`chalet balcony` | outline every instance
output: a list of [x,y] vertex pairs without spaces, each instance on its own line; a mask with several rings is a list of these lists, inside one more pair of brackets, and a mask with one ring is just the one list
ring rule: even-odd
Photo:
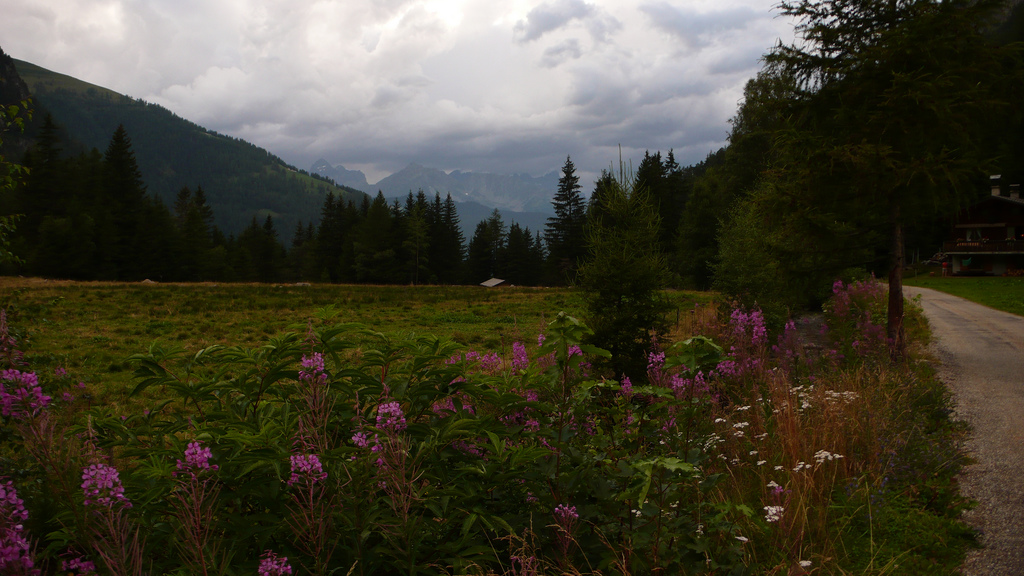
[[943,252],[951,254],[983,254],[987,253],[991,254],[1008,253],[1024,253],[1024,240],[958,240],[944,242],[943,247]]

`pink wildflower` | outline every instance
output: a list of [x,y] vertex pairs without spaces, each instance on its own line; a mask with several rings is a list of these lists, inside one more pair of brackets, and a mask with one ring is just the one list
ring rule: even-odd
[[403,430],[407,427],[405,416],[400,404],[396,401],[379,404],[377,414],[377,428],[383,430],[390,432],[399,432]]
[[116,468],[102,464],[93,464],[83,469],[82,477],[83,481],[81,487],[85,495],[85,505],[111,508],[115,506],[132,507],[131,502],[125,497],[123,487],[119,478],[119,474]]
[[525,345],[520,342],[515,342],[512,347],[513,351],[513,357],[512,366],[513,370],[524,370],[529,367],[529,359]]
[[313,484],[326,478],[327,474],[323,472],[321,462],[316,454],[309,454],[305,455],[293,455],[290,457],[291,467],[291,476],[287,483],[291,487],[300,482],[309,484]]
[[267,549],[261,557],[260,563],[258,571],[258,576],[281,576],[293,574],[292,569],[287,562],[287,557],[280,556]]
[[218,469],[218,465],[210,465],[209,460],[212,456],[212,452],[210,448],[202,446],[200,442],[196,441],[189,443],[184,453],[185,461],[177,460],[176,466],[178,471],[186,471],[193,475],[206,471],[214,471]]

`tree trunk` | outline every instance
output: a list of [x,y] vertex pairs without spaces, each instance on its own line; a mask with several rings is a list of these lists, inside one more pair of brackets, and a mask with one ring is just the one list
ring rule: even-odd
[[892,360],[897,361],[902,359],[905,354],[904,311],[902,289],[902,285],[904,261],[904,241],[899,206],[893,206],[892,233],[890,252],[890,268],[888,278],[888,301],[887,332]]

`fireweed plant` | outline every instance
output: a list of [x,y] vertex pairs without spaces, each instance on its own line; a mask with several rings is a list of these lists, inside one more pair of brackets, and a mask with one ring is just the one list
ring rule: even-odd
[[[299,331],[274,337],[258,348],[211,347],[189,355],[157,346],[133,357],[138,384],[133,391],[164,398],[138,414],[78,406],[69,374],[36,375],[23,362],[15,340],[4,335],[3,346],[0,504],[12,520],[0,525],[0,574],[44,573],[107,574],[703,574],[886,573],[898,566],[956,566],[947,535],[964,536],[956,517],[963,505],[949,481],[961,462],[941,389],[908,366],[888,366],[875,327],[880,296],[869,284],[837,285],[820,339],[828,346],[808,349],[795,322],[770,335],[759,310],[727,310],[705,333],[648,352],[646,372],[611,381],[593,372],[592,360],[609,354],[585,343],[590,330],[576,319],[560,313],[537,338],[514,342],[508,354],[459,349],[450,341],[416,336],[389,337],[354,325],[334,326],[327,311]],[[936,543],[905,542],[909,519],[927,518]],[[904,520],[903,530],[887,529],[883,521]]]

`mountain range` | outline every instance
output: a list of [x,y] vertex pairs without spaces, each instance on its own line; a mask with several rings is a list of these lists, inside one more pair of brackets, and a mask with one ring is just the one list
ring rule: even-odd
[[[414,164],[371,185],[362,172],[319,160],[308,172],[290,165],[271,152],[240,139],[216,133],[176,115],[166,109],[0,53],[8,65],[1,80],[27,86],[36,108],[36,122],[47,113],[61,126],[67,141],[65,153],[87,152],[92,149],[104,150],[118,125],[124,125],[149,192],[171,205],[179,189],[202,187],[219,227],[226,233],[237,234],[255,218],[261,222],[270,215],[282,240],[288,242],[298,222],[318,222],[326,193],[360,203],[365,194],[375,195],[380,190],[391,200],[422,190],[432,197],[434,192],[451,195],[458,204],[462,226],[468,240],[477,222],[487,218],[495,208],[500,210],[506,223],[516,222],[535,231],[542,230],[552,210],[550,204],[559,180],[555,172],[536,178],[524,174],[508,175],[455,171],[450,173]],[[29,146],[34,135],[30,125],[21,148]],[[8,151],[16,148],[8,138]]]
[[527,174],[504,175],[500,174],[455,171],[447,172],[413,163],[371,185],[361,171],[347,169],[341,165],[332,165],[322,157],[311,166],[310,172],[328,178],[341,185],[366,192],[371,195],[381,192],[388,199],[404,199],[410,193],[422,191],[432,198],[436,192],[444,197],[449,193],[457,204],[464,234],[469,240],[477,222],[489,217],[494,209],[499,209],[506,224],[514,222],[533,231],[543,231],[547,219],[553,215],[552,201],[560,176],[558,172],[552,172],[540,177],[533,177]]
[[384,178],[375,184],[370,185],[361,171],[347,169],[340,165],[333,166],[323,158],[312,164],[310,171],[332,179],[337,183],[373,194],[380,190],[388,198],[404,197],[410,192],[422,190],[431,196],[436,192],[444,195],[450,193],[456,202],[474,202],[504,211],[553,213],[551,202],[558,184],[559,172],[552,172],[540,177],[533,177],[528,174],[504,175],[500,174],[454,171],[447,173],[440,170],[411,163],[402,170]]

